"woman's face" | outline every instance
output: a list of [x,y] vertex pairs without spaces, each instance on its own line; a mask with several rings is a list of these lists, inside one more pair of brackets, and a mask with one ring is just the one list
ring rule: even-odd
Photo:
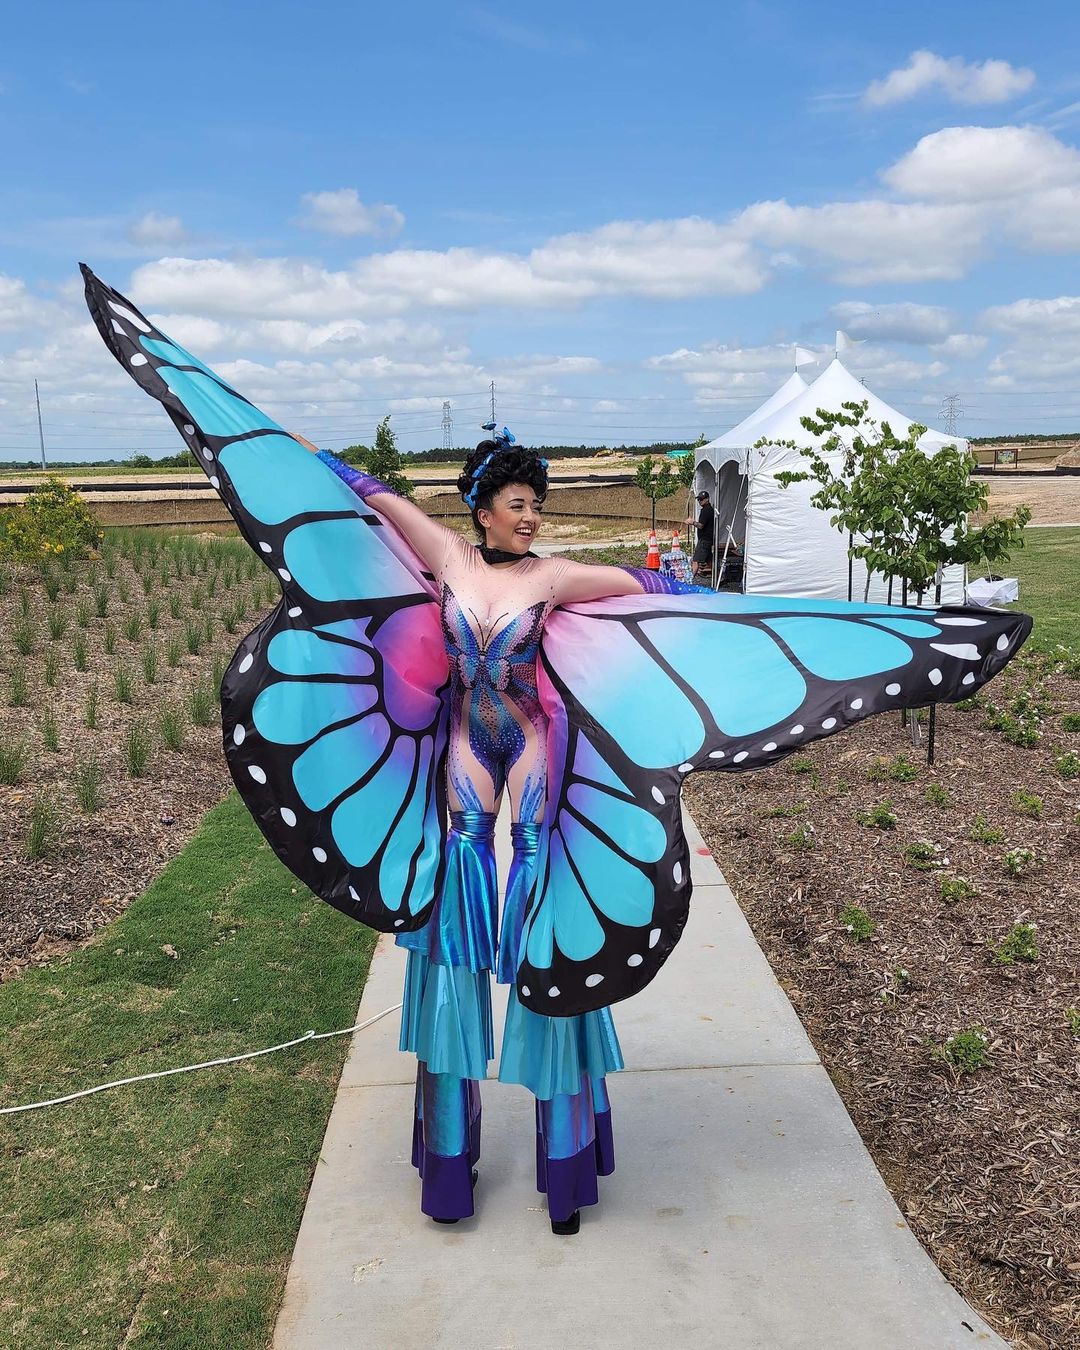
[[487,546],[523,555],[528,551],[541,526],[542,502],[528,485],[511,483],[504,486],[495,494],[490,511],[481,507],[477,514],[479,521],[485,532]]

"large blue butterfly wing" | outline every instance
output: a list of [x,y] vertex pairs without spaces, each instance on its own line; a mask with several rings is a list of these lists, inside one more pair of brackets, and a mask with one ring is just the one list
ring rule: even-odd
[[238,790],[276,853],[315,893],[350,915],[383,930],[411,930],[426,922],[440,879],[444,830],[447,666],[432,578],[399,534],[366,507],[329,467],[150,322],[131,302],[83,268],[89,309],[107,346],[143,389],[161,402],[258,557],[272,570],[284,594],[270,615],[242,641],[221,683],[225,753]]
[[531,1009],[551,1015],[578,1014],[628,997],[649,983],[677,942],[686,920],[691,892],[687,846],[681,829],[680,786],[694,770],[740,771],[763,767],[875,713],[968,697],[1000,670],[1026,639],[1032,624],[1027,615],[958,607],[919,609],[771,597],[700,594],[614,598],[558,609],[549,618],[540,650],[540,696],[550,721],[548,800],[536,882],[524,928],[518,974],[518,997]]

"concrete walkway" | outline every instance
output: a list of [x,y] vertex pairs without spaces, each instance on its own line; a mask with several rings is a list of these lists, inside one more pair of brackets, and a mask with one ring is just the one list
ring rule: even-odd
[[[532,1101],[524,1089],[491,1082],[484,1088],[484,1130],[476,1217],[452,1227],[437,1227],[418,1212],[419,1184],[410,1163],[414,1060],[397,1052],[397,1013],[354,1038],[309,1197],[275,1334],[274,1350],[409,1350],[443,1346],[464,1350],[617,1350],[660,1345],[731,1350],[947,1350],[1005,1345],[949,1286],[906,1226],[695,827],[687,820],[695,886],[690,922],[678,948],[647,991],[615,1009],[628,1070],[610,1079],[618,1171],[601,1182],[601,1204],[585,1211],[577,1238],[555,1238],[534,1185]],[[399,1000],[405,960],[386,937],[375,953],[359,1016],[369,1016]],[[507,873],[508,829],[501,820],[500,875]]]

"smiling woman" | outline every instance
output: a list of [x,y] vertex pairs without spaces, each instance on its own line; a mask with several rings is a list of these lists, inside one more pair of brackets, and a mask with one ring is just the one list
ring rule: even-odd
[[[376,479],[299,442],[87,272],[87,299],[102,336],[129,373],[164,406],[261,561],[272,570],[284,594],[272,614],[242,642],[221,684],[226,756],[241,793],[276,853],[316,893],[354,918],[394,935],[408,953],[400,1044],[418,1057],[413,1159],[422,1177],[422,1210],[441,1223],[471,1215],[480,1137],[480,1086],[494,1049],[489,976],[511,985],[499,1078],[526,1086],[535,1097],[537,1178],[556,1234],[577,1232],[580,1206],[597,1203],[597,1178],[615,1167],[606,1076],[623,1065],[610,1007],[648,985],[674,949],[687,919],[692,882],[680,811],[681,782],[694,770],[740,771],[765,765],[875,713],[971,695],[1009,660],[1030,629],[1027,617],[982,610],[914,609],[707,592],[650,573],[532,555],[547,483],[545,462],[504,433],[482,443],[466,463],[459,486],[483,543],[476,548]],[[493,843],[495,815],[508,796],[514,852],[500,920]]]

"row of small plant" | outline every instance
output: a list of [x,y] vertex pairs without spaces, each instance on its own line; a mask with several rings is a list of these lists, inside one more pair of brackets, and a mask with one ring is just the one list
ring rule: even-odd
[[[926,1043],[932,1058],[948,1065],[960,1074],[972,1073],[985,1065],[990,1039],[984,1026],[973,1024],[954,1033],[941,1043]],[[1019,962],[1036,963],[1040,956],[1035,922],[1018,921],[998,941],[986,943],[988,961],[997,966],[1011,966]],[[879,925],[861,905],[848,904],[839,912],[838,921],[852,942],[866,942],[873,938]],[[914,986],[908,969],[895,966],[877,993],[878,1000],[886,1007],[891,1007]],[[1062,1011],[1066,1033],[1080,1039],[1080,1008],[1069,1006]]]
[[[211,676],[192,680],[183,703],[167,703],[158,710],[157,721],[161,742],[165,749],[176,752],[183,748],[187,725],[212,726],[216,716],[218,686],[222,665],[218,661]],[[24,781],[31,759],[31,739],[25,732],[17,736],[0,733],[0,785],[14,786]],[[54,755],[61,750],[59,721],[53,709],[45,709],[37,725],[44,750]],[[102,713],[100,695],[95,682],[86,690],[81,721],[87,729],[96,730],[100,726]],[[146,761],[140,759],[141,732],[124,745],[124,760],[132,776],[141,776]],[[132,703],[132,698],[124,678],[125,672],[118,670],[115,691],[117,703]],[[129,725],[145,727],[144,721]]]

